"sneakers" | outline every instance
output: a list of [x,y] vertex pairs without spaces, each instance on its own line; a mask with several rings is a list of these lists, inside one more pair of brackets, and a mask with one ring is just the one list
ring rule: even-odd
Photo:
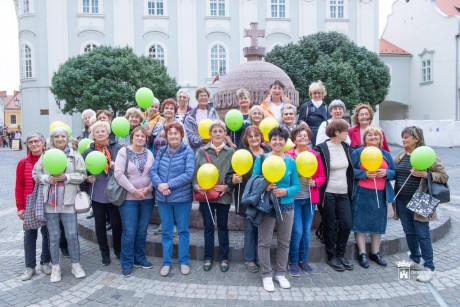
[[431,281],[435,276],[436,275],[435,271],[432,271],[428,269],[425,271],[424,271],[417,276],[416,280],[422,282],[426,283]]
[[410,267],[411,270],[415,270],[419,271],[424,269],[424,267],[419,263],[413,262],[412,260]]
[[305,262],[306,263],[301,262],[300,264],[299,262],[299,266],[304,273],[309,274],[313,274],[313,270],[309,265],[309,264]]
[[161,234],[162,232],[162,225],[160,224],[159,223],[158,227],[154,228],[153,230],[154,234]]
[[285,289],[289,289],[291,287],[290,283],[285,276],[275,276],[275,282],[276,280],[279,284],[281,288]]
[[188,275],[190,272],[190,267],[189,265],[181,264],[180,266],[180,270],[183,275]]
[[273,282],[273,278],[271,277],[267,277],[263,278],[263,284],[264,290],[268,291],[269,292],[274,292],[275,290],[274,284]]
[[52,270],[52,269],[49,263],[45,263],[41,265],[40,272],[41,270],[44,274],[49,275],[51,274]]
[[36,270],[31,268],[26,268],[26,269],[22,275],[21,278],[22,281],[26,281],[31,279],[33,275],[36,275]]
[[50,281],[53,283],[61,281],[61,273],[60,266],[58,265],[52,265],[52,271],[50,277]]
[[143,261],[145,262],[139,263],[134,263],[134,266],[140,268],[146,269],[150,269],[153,268],[153,264],[147,260]]
[[170,270],[171,267],[169,266],[163,266],[160,271],[160,275],[163,277],[167,276],[169,274]]
[[128,278],[132,276],[132,268],[123,268],[122,271],[122,275],[126,278]]
[[289,264],[288,267],[288,271],[290,276],[295,277],[301,276],[300,275],[300,269],[298,265],[296,264]]
[[74,263],[76,264],[72,264],[72,274],[78,279],[83,278],[87,275],[86,274],[83,269],[79,263]]

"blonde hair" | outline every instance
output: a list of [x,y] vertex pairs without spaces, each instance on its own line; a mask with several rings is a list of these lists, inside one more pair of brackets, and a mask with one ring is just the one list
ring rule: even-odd
[[91,125],[90,130],[92,135],[92,133],[93,129],[97,127],[104,127],[110,135],[111,131],[111,128],[109,123],[105,121],[96,121],[95,123]]
[[126,119],[129,119],[129,116],[134,115],[136,115],[140,117],[141,118],[141,122],[145,119],[144,115],[141,111],[140,109],[133,107],[131,108],[130,108],[126,111],[125,116]]
[[198,88],[197,88],[195,93],[195,97],[198,101],[198,97],[200,93],[206,93],[209,99],[211,94],[209,88],[207,87],[200,87]]
[[312,82],[309,87],[309,95],[311,99],[312,97],[312,93],[315,91],[321,91],[323,94],[323,98],[327,96],[327,93],[326,88],[321,80],[316,81],[318,82]]
[[369,126],[364,130],[362,144],[364,145],[362,146],[367,146],[366,139],[367,135],[370,133],[374,133],[379,135],[380,136],[379,147],[382,147],[383,141],[383,132],[381,128],[377,126]]
[[265,117],[265,114],[263,108],[259,105],[255,105],[249,110],[248,117],[249,121],[252,123],[253,123],[252,118],[253,113],[257,111],[261,112],[262,114],[262,119],[266,118]]
[[358,118],[358,114],[361,109],[366,109],[369,111],[370,117],[370,122],[372,122],[374,114],[374,112],[372,108],[368,102],[363,102],[365,103],[359,103],[359,104],[355,106],[353,113],[352,120],[353,124],[358,125],[359,125]]

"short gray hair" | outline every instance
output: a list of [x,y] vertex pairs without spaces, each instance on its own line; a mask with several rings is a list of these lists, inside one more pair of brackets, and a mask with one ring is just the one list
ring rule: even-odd
[[34,132],[27,134],[26,138],[26,142],[30,139],[36,137],[40,139],[45,145],[46,143],[46,141],[43,135],[44,134],[42,134],[38,132]]
[[178,90],[176,94],[176,98],[178,99],[180,94],[182,93],[186,95],[189,100],[191,95],[189,90],[185,88],[182,88]]
[[297,116],[297,109],[294,105],[290,104],[284,104],[281,109],[281,115],[285,114],[284,113],[284,111],[292,110],[295,116],[296,114]]
[[87,114],[91,114],[91,117],[95,117],[96,116],[96,112],[94,110],[90,109],[86,109],[81,113],[81,117],[83,121],[84,119]]
[[334,100],[330,103],[328,107],[328,111],[331,112],[332,109],[335,108],[342,108],[345,113],[346,108],[344,102],[338,99],[337,99],[335,100]]

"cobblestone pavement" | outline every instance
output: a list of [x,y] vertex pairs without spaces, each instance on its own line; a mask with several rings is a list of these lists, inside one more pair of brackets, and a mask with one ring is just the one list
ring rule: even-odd
[[191,275],[182,276],[176,263],[168,277],[160,277],[161,258],[149,258],[154,264],[153,270],[135,269],[132,277],[127,279],[121,276],[119,262],[114,259],[111,265],[105,267],[100,264],[100,255],[97,244],[81,238],[81,262],[87,274],[86,278],[77,280],[70,272],[70,258],[61,259],[62,273],[62,282],[50,284],[49,277],[40,272],[29,281],[23,282],[19,280],[24,268],[22,224],[15,214],[14,197],[14,183],[16,162],[26,153],[0,149],[0,260],[0,306],[62,306],[73,305],[104,306],[108,305],[119,306],[253,306],[435,306],[439,304],[432,292],[442,297],[441,302],[449,306],[460,306],[460,267],[459,263],[460,227],[460,178],[458,174],[460,149],[436,149],[451,176],[450,184],[454,195],[451,203],[442,205],[445,213],[451,215],[452,229],[446,236],[434,244],[435,262],[437,269],[437,277],[432,283],[424,284],[415,281],[414,275],[408,280],[399,280],[395,262],[404,259],[409,259],[405,253],[385,257],[389,265],[383,269],[371,262],[369,269],[360,268],[355,260],[355,271],[336,272],[324,263],[311,263],[316,274],[300,276],[296,278],[288,277],[293,287],[287,290],[280,289],[276,284],[276,292],[270,293],[263,290],[260,274],[246,273],[243,263],[230,263],[230,272],[222,273],[216,264],[210,272],[203,272],[200,261],[191,261]]

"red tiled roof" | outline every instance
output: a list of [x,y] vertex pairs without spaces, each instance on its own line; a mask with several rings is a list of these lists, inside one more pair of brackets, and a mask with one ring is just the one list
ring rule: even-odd
[[460,0],[436,0],[435,2],[440,11],[449,16],[460,16]]
[[407,55],[411,55],[410,53],[395,45],[389,42],[384,39],[380,39],[379,42],[379,53],[382,54],[390,54]]
[[[9,110],[19,109],[17,110],[21,109],[22,101],[20,92],[16,91],[15,90],[13,95],[7,95],[3,97],[5,102],[6,102],[5,109],[11,109]],[[19,100],[19,103],[16,107],[15,102],[16,99]]]

